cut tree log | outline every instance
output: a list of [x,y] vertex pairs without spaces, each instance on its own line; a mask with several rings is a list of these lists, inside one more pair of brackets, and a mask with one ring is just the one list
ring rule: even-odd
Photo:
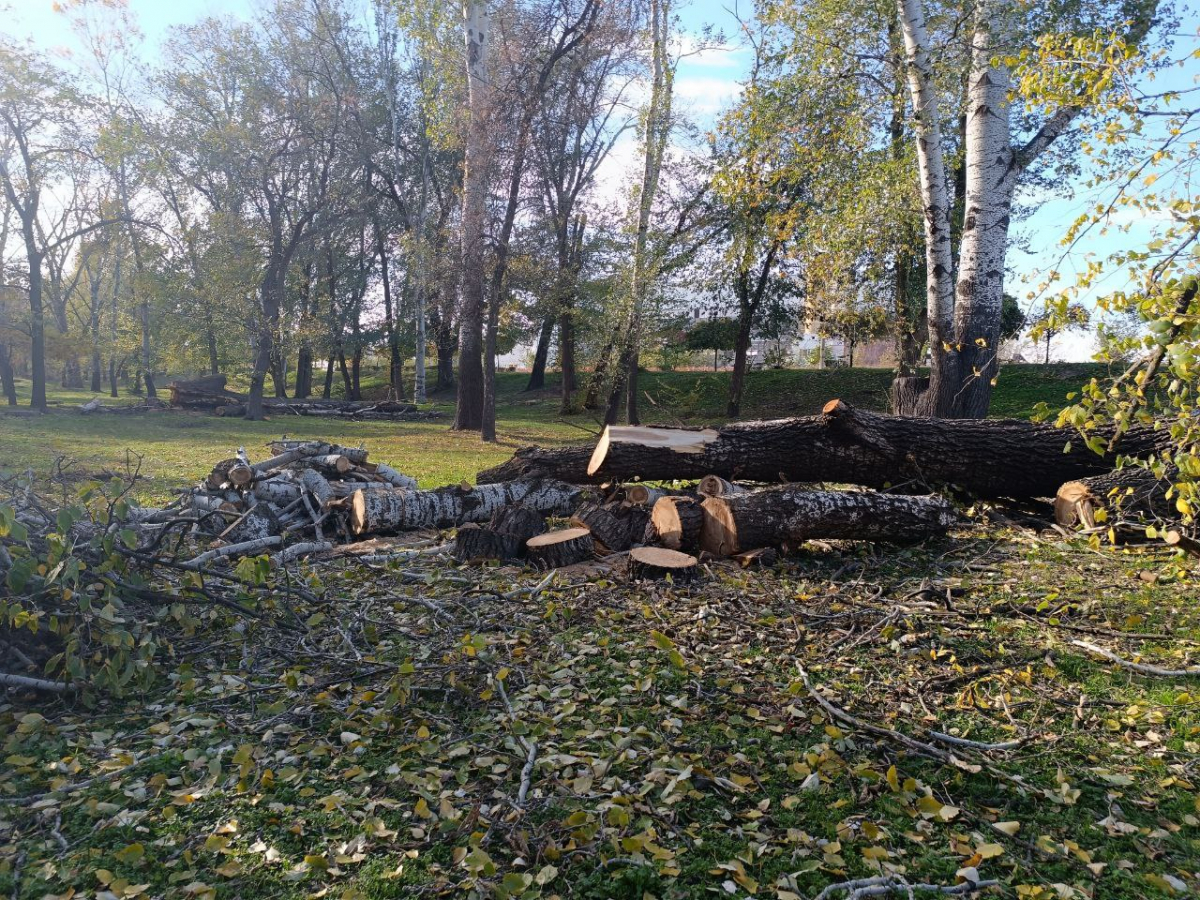
[[495,467],[481,471],[476,476],[477,484],[495,484],[534,478],[551,478],[571,484],[584,484],[594,480],[587,474],[587,467],[593,450],[591,446],[546,449],[538,447],[520,448],[510,460]]
[[698,500],[690,497],[665,497],[655,503],[650,517],[653,539],[669,549],[691,552],[699,549],[704,516],[703,508]]
[[750,489],[733,483],[716,475],[709,474],[700,480],[697,493],[704,497],[725,497],[741,495],[750,492]]
[[700,571],[697,558],[689,554],[658,547],[639,547],[630,551],[628,559],[628,571],[631,578],[642,580],[662,580],[668,578],[677,583],[686,583],[695,580]]
[[798,545],[809,539],[864,540],[909,543],[945,533],[957,520],[953,506],[942,498],[859,492],[813,491],[785,485],[730,498],[709,498],[702,503],[704,519],[700,545],[702,549],[717,556],[730,556],[742,551],[784,544]]
[[647,518],[644,508],[613,503],[601,505],[589,505],[581,507],[570,520],[572,525],[588,528],[598,545],[597,550],[602,553],[621,552],[628,550],[635,542],[640,541],[645,531]]
[[459,560],[465,562],[473,560],[488,559],[506,560],[519,558],[524,552],[524,542],[519,535],[502,533],[471,523],[461,525],[457,531],[453,555]]
[[355,535],[384,533],[425,528],[445,528],[469,522],[485,523],[503,506],[519,503],[546,515],[568,516],[577,504],[579,489],[560,482],[542,480],[478,486],[471,489],[454,486],[427,491],[389,490],[358,490],[351,497],[350,527]]
[[526,553],[530,562],[542,568],[558,568],[592,559],[594,552],[594,540],[587,528],[577,527],[548,532],[529,539],[526,545]]
[[1149,470],[1138,466],[1129,466],[1111,472],[1065,483],[1057,491],[1054,506],[1055,520],[1061,527],[1072,528],[1080,525],[1089,529],[1097,527],[1096,511],[1106,510],[1106,524],[1115,523],[1118,518],[1127,520],[1158,519],[1174,519],[1178,514],[1167,495],[1173,480],[1173,474],[1161,479]]
[[409,490],[417,490],[418,486],[416,479],[401,473],[390,466],[379,462],[375,467],[375,475],[387,483],[393,486]]
[[[479,483],[534,476],[559,478],[567,482],[696,479],[712,474],[730,481],[793,482],[830,482],[874,487],[907,486],[914,492],[948,484],[980,497],[1050,497],[1067,481],[1110,472],[1120,455],[1142,458],[1159,451],[1171,441],[1168,431],[1140,425],[1124,432],[1113,453],[1100,456],[1087,449],[1076,433],[1024,420],[954,420],[893,416],[856,410],[837,400],[829,402],[821,415],[771,421],[741,422],[708,429],[609,426],[585,463],[585,448],[523,449],[505,464],[479,473]],[[1106,442],[1113,431],[1099,428],[1093,433]]]
[[689,490],[660,488],[638,483],[624,486],[624,493],[626,501],[632,504],[649,508],[653,506],[661,498],[671,496],[695,496],[695,491]]
[[229,544],[239,544],[256,541],[280,533],[280,527],[277,514],[269,503],[261,502],[246,511],[220,534],[219,538]]
[[517,536],[523,545],[531,538],[546,532],[547,528],[544,515],[522,503],[503,507],[493,515],[487,527],[500,534]]

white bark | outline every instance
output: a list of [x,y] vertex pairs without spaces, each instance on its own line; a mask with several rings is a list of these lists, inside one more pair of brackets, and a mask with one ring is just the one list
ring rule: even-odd
[[388,484],[392,486],[409,490],[416,490],[418,486],[416,479],[404,474],[385,464],[380,463],[376,465],[375,472],[376,475],[386,480]]
[[927,303],[930,337],[936,355],[944,344],[951,342],[954,309],[953,262],[951,243],[951,199],[942,148],[942,118],[934,77],[929,40],[922,0],[897,0],[907,56],[907,76],[915,114],[921,195],[925,224],[927,275]]
[[477,486],[468,490],[452,487],[428,491],[388,490],[357,491],[352,498],[351,527],[355,534],[362,534],[445,527],[469,523],[485,523],[502,507],[518,502],[545,515],[566,515],[573,511],[579,490],[560,481],[520,481]]
[[997,48],[993,28],[1001,29],[1008,13],[1008,0],[982,0],[977,7],[968,90],[965,144],[966,162],[963,230],[960,245],[954,313],[954,339],[962,357],[965,388],[957,391],[957,413],[979,418],[986,414],[990,383],[995,373],[1003,292],[1004,271],[1013,193],[1019,168],[1011,141],[1009,93],[1012,85],[1007,67],[992,64]]

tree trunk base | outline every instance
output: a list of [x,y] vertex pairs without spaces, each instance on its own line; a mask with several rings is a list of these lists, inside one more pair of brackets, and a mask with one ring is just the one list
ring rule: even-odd
[[700,572],[699,562],[695,556],[669,549],[654,547],[640,547],[630,551],[628,563],[628,572],[631,579],[638,580],[663,580],[669,578],[676,583],[689,583],[696,580]]
[[526,544],[527,557],[532,564],[545,569],[558,568],[586,561],[593,558],[595,548],[592,534],[585,528],[578,527],[550,532],[531,538]]

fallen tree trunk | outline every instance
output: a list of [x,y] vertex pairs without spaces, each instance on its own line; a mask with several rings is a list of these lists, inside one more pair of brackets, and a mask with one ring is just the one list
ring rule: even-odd
[[1118,518],[1135,521],[1149,519],[1173,519],[1179,517],[1174,503],[1166,497],[1172,483],[1172,477],[1159,478],[1150,470],[1137,466],[1130,466],[1104,474],[1067,482],[1060,487],[1056,494],[1054,508],[1056,522],[1063,527],[1071,528],[1081,525],[1086,528],[1094,528],[1099,524],[1096,513],[1103,509],[1106,515],[1100,517],[1107,524],[1114,524]]
[[352,532],[357,535],[429,528],[445,528],[469,522],[486,523],[501,507],[518,503],[545,515],[567,516],[575,507],[579,493],[578,489],[567,484],[551,481],[521,481],[495,485],[483,485],[470,489],[454,486],[427,491],[412,491],[404,489],[380,490],[359,490],[352,494],[350,520]]
[[[699,429],[609,426],[596,446],[585,471],[589,480],[646,480],[699,479],[712,474],[731,481],[847,483],[876,488],[908,487],[914,492],[949,485],[983,498],[1053,496],[1063,482],[1111,471],[1120,455],[1142,457],[1160,450],[1170,439],[1166,432],[1137,426],[1121,437],[1116,453],[1100,456],[1085,448],[1077,435],[1048,425],[1019,420],[957,420],[893,416],[856,410],[839,401],[831,401],[820,416],[732,424],[719,428]],[[521,452],[506,464],[481,474],[481,478],[516,469],[545,475],[578,478],[579,449]]]
[[497,466],[479,472],[476,478],[477,484],[494,484],[533,478],[551,478],[571,484],[583,484],[593,480],[586,471],[593,451],[592,446],[575,446],[562,448],[548,449],[537,447],[527,447],[519,449],[510,460]]
[[738,496],[708,498],[702,504],[704,518],[700,540],[701,549],[718,556],[729,556],[742,551],[785,544],[798,545],[809,539],[842,539],[909,543],[945,533],[957,521],[953,505],[940,498],[858,492],[815,491],[788,486],[781,486]]

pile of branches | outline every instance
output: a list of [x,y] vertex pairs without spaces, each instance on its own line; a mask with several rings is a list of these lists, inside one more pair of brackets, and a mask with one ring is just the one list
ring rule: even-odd
[[[423,410],[412,404],[392,401],[361,401],[307,398],[303,399],[263,398],[264,407],[269,411],[281,414],[362,420],[417,421],[437,419],[442,415],[434,410]],[[246,412],[247,397],[227,389],[225,375],[212,375],[198,379],[172,382],[169,386],[171,407],[178,408],[209,411],[218,416],[229,417],[243,417]]]

